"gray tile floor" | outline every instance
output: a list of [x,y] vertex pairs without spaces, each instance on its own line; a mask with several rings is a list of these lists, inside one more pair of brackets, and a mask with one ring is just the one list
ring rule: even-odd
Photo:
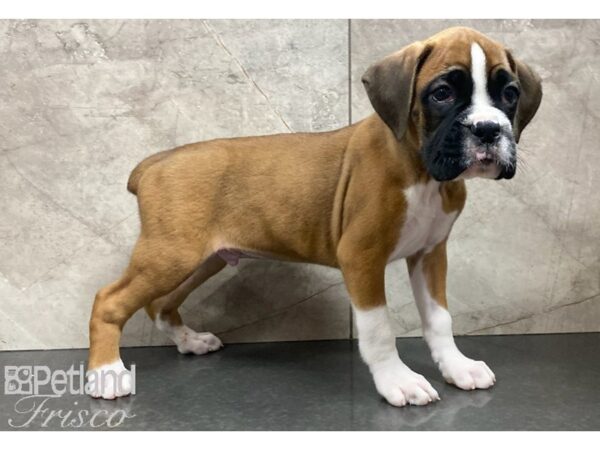
[[[34,407],[31,398],[16,404],[23,396],[0,395],[0,430],[30,422],[28,429],[72,429],[83,423],[83,429],[108,429],[107,420],[113,425],[120,422],[124,414],[128,415],[116,429],[131,430],[442,430],[600,430],[600,332],[590,334],[466,337],[457,338],[459,347],[468,355],[488,362],[497,375],[498,383],[489,391],[463,392],[445,383],[432,364],[424,342],[419,339],[402,339],[397,342],[401,355],[410,366],[427,377],[443,398],[440,402],[424,407],[407,407],[399,409],[389,406],[377,395],[367,369],[360,359],[355,342],[341,341],[228,345],[221,352],[199,357],[179,355],[173,347],[133,348],[122,350],[126,363],[136,363],[137,395],[114,402],[71,395],[48,399],[40,408],[40,397]],[[0,357],[1,366],[44,364],[57,369],[65,369],[86,359],[86,350],[56,351],[2,352]],[[43,428],[42,423],[53,412],[53,416]],[[93,414],[95,418],[92,425],[88,420]]]

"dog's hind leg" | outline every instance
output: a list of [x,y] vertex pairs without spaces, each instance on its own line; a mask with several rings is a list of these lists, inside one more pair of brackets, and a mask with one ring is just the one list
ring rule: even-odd
[[199,355],[217,350],[222,347],[221,341],[211,333],[205,332],[196,332],[184,324],[180,315],[178,309],[192,291],[208,279],[220,271],[226,264],[221,258],[214,254],[204,260],[191,275],[173,291],[153,301],[145,306],[146,311],[159,330],[163,331],[176,345],[180,353],[191,353]]
[[176,289],[208,256],[199,250],[191,250],[187,244],[174,239],[167,241],[141,237],[136,244],[130,263],[121,279],[100,290],[96,296],[90,321],[90,348],[86,390],[93,397],[114,398],[132,393],[131,376],[124,366],[120,358],[119,343],[123,327],[128,319],[138,310],[158,298]]

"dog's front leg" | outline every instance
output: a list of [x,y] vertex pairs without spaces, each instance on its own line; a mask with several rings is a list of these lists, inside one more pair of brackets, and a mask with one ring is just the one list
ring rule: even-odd
[[424,337],[430,349],[434,361],[438,366],[446,381],[462,389],[468,390],[489,388],[495,383],[495,376],[488,366],[482,361],[476,361],[466,357],[458,350],[453,338],[451,317],[447,310],[446,287],[447,258],[446,253],[446,241],[444,240],[427,253],[420,253],[407,259],[411,285],[422,323]]
[[396,343],[386,303],[384,286],[385,258],[380,258],[365,252],[353,254],[348,250],[340,261],[346,284],[351,297],[358,333],[360,354],[372,373],[377,391],[393,406],[403,406],[407,404],[424,405],[439,399],[438,393],[422,375],[414,372],[400,360],[396,347]]

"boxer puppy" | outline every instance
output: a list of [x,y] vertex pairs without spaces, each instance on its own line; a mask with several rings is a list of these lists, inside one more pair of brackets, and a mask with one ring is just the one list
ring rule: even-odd
[[[123,278],[98,291],[91,316],[88,390],[93,397],[112,398],[130,394],[131,379],[118,354],[121,329],[134,312],[144,307],[158,328],[166,333],[183,353],[204,354],[221,348],[221,341],[211,333],[193,331],[184,324],[177,310],[189,293],[228,264],[235,265],[240,257],[260,257],[312,263],[341,268],[351,298],[358,331],[360,353],[372,373],[377,390],[391,405],[425,405],[440,398],[429,382],[402,362],[397,352],[384,290],[384,270],[389,261],[406,258],[413,291],[432,356],[446,381],[466,390],[491,388],[496,378],[486,363],[466,358],[455,346],[446,298],[446,243],[452,227],[466,200],[465,178],[511,179],[516,171],[516,142],[538,108],[542,95],[540,78],[504,46],[469,28],[450,28],[422,42],[413,43],[370,67],[361,79],[376,113],[351,126],[325,133],[303,133],[215,140],[187,145],[151,156],[133,170],[127,188],[138,197],[142,230]],[[121,375],[120,382],[96,382],[109,372]]]

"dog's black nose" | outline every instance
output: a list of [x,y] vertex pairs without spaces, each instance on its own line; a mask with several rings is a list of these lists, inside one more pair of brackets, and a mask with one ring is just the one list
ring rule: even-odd
[[480,138],[481,142],[486,143],[493,143],[499,135],[500,131],[500,127],[499,123],[492,121],[481,121],[477,122],[471,126],[471,130],[474,135]]

